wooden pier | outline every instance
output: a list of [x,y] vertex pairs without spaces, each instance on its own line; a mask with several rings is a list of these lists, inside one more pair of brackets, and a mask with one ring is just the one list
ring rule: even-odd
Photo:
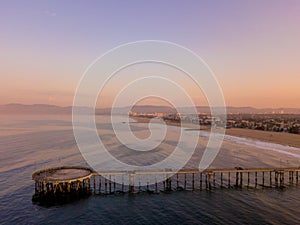
[[32,178],[35,182],[35,196],[39,197],[40,196],[47,196],[59,194],[72,193],[90,193],[90,179],[94,174],[92,170],[88,168],[80,167],[58,167],[56,168],[51,168],[35,172],[32,176]]
[[239,167],[230,169],[209,169],[201,171],[194,169],[183,169],[176,172],[168,169],[161,171],[111,171],[95,172],[88,168],[76,167],[61,167],[57,168],[52,168],[36,172],[31,176],[35,183],[35,195],[49,195],[49,196],[72,193],[116,194],[117,193],[133,193],[146,192],[153,193],[166,192],[178,190],[212,190],[218,188],[282,188],[299,184],[300,167],[282,168],[243,168]]

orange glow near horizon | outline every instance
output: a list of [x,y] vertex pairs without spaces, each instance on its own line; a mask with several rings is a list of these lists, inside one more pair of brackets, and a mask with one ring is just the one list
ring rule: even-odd
[[[59,12],[52,15],[39,12],[49,3],[40,3],[36,2],[26,5],[26,10],[21,10],[12,2],[5,2],[0,10],[1,47],[0,62],[1,60],[0,105],[12,103],[31,104],[51,104],[61,106],[71,106],[78,83],[83,73],[93,60],[109,50],[121,44],[137,40],[153,39],[170,41],[187,47],[203,58],[214,72],[219,82],[224,94],[225,101],[228,106],[267,108],[265,107],[278,108],[283,107],[300,108],[300,31],[299,27],[300,15],[300,1],[270,1],[218,2],[218,7],[212,2],[196,1],[190,4],[172,2],[174,6],[171,11],[168,4],[155,9],[156,15],[140,6],[147,3],[131,4],[136,12],[142,12],[142,18],[138,18],[130,11],[109,5],[111,12],[116,12],[108,15],[103,3],[97,2],[99,9],[85,15],[80,13],[73,13],[73,10],[81,12],[81,7],[62,3],[61,7],[56,7]],[[127,79],[127,75],[113,82],[98,98],[102,101],[96,106],[107,107],[111,104],[123,81]],[[187,79],[178,78],[179,82],[189,93],[196,105],[208,105],[201,91]],[[186,10],[184,16],[177,16],[182,13],[183,6]],[[164,74],[164,70],[158,70],[157,75]],[[146,104],[159,104],[155,101],[150,101]]]
[[[295,108],[300,108],[300,98],[298,89],[298,85],[300,82],[293,81],[280,82],[264,83],[264,85],[257,85],[253,82],[247,86],[243,84],[239,85],[235,83],[231,84],[231,85],[226,82],[223,86],[220,80],[224,95],[227,106],[234,106],[241,107],[250,106],[260,108],[265,108],[269,107],[274,108],[286,107]],[[0,84],[0,104],[18,103],[25,104],[48,104],[62,106],[71,106],[73,102],[73,98],[75,93],[76,86],[74,81],[72,85],[65,83],[60,83],[60,87],[51,87],[47,86],[47,82],[31,81],[27,80],[22,83],[17,83],[9,81]],[[196,105],[207,105],[207,102],[203,94],[192,85],[191,84],[189,93],[195,104]],[[99,101],[101,98],[101,104],[96,105],[99,107],[106,107],[110,106],[118,90],[118,87],[111,91],[107,91],[105,95],[99,96]],[[155,100],[147,100],[146,103],[150,105],[158,105],[162,103]]]

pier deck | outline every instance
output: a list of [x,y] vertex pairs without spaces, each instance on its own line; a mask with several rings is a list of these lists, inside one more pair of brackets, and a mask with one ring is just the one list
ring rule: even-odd
[[60,167],[39,171],[33,174],[32,178],[35,182],[35,190],[36,194],[51,195],[60,194],[75,193],[79,192],[83,193],[108,194],[130,192],[128,193],[144,192],[154,192],[178,190],[211,190],[217,188],[272,188],[277,187],[281,188],[299,184],[300,167],[280,168],[243,168],[239,167],[226,169],[208,169],[201,171],[197,169],[184,169],[177,171],[173,171],[169,169],[152,171],[105,171],[95,172],[88,168],[76,167]]

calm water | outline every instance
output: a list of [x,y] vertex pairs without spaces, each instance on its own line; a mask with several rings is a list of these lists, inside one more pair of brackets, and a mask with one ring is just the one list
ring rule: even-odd
[[[67,165],[76,165],[87,166],[76,146],[69,117],[59,116],[27,116],[22,118],[15,116],[0,116],[0,224],[72,224],[76,223],[81,224],[93,223],[102,224],[299,224],[300,218],[300,187],[292,187],[281,190],[277,189],[249,190],[233,190],[221,189],[210,192],[202,191],[188,192],[174,192],[170,194],[145,194],[109,196],[93,196],[66,204],[47,207],[32,203],[31,199],[34,192],[34,185],[30,175],[36,170],[54,166]],[[299,149],[282,146],[277,146],[282,152],[273,151],[274,146],[263,143],[248,142],[244,145],[241,140],[227,137],[219,155],[212,167],[231,167],[236,165],[251,166],[277,166],[284,163],[288,165],[299,165]],[[120,158],[126,159],[128,151],[121,153],[116,152]],[[109,144],[115,149],[119,147],[110,140]],[[174,143],[170,140],[164,147],[171,147]],[[105,122],[99,119],[100,127],[105,127]],[[143,130],[138,123],[134,129]],[[197,152],[192,160],[197,162]],[[203,149],[199,143],[199,152]],[[173,133],[177,128],[170,128]],[[158,153],[163,155],[164,151]],[[107,138],[109,133],[105,133]],[[193,161],[188,165],[193,165]]]

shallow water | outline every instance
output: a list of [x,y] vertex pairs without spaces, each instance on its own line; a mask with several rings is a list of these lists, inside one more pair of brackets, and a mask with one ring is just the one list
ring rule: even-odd
[[[217,189],[212,192],[202,191],[190,191],[154,194],[143,193],[132,195],[93,196],[66,204],[47,207],[32,203],[31,199],[34,192],[34,185],[30,175],[36,170],[54,166],[69,165],[76,165],[87,166],[77,147],[74,139],[70,117],[58,116],[5,116],[1,115],[0,120],[0,220],[0,224],[72,224],[76,223],[81,224],[93,223],[110,224],[236,224],[298,224],[300,220],[300,187],[291,187],[284,189],[237,190],[233,189]],[[211,167],[232,167],[241,165],[245,167],[284,166],[299,166],[299,149],[278,145],[226,136],[220,152]],[[100,117],[97,121],[106,142],[120,159],[130,161],[130,151],[122,149],[119,143],[110,137],[109,125]],[[153,157],[149,160],[159,160],[164,156],[168,156],[177,142],[173,140],[175,135],[169,135],[167,140],[156,153],[157,157]],[[187,167],[197,166],[207,140],[207,134],[203,133],[197,149]],[[143,132],[146,124],[136,124],[133,128]],[[135,161],[143,164],[148,161],[137,157]],[[169,133],[179,132],[179,128],[171,127]]]

